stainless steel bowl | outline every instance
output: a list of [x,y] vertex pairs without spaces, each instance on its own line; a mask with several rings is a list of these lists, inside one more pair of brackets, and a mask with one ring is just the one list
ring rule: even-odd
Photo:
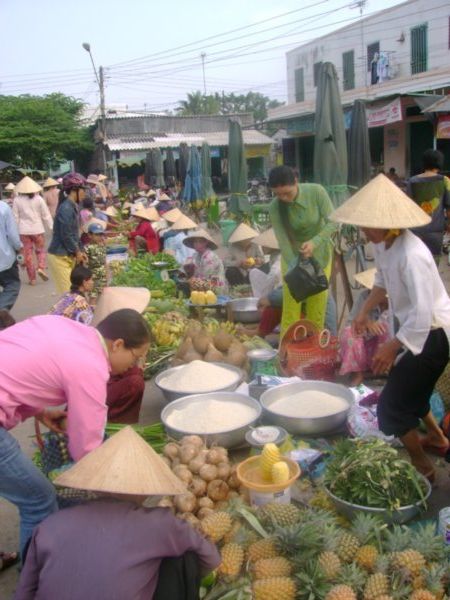
[[[228,392],[213,392],[215,393],[199,394],[186,396],[172,402],[164,408],[161,414],[161,420],[169,436],[175,439],[181,439],[184,435],[196,434],[202,437],[208,445],[214,444],[229,448],[238,447],[245,443],[245,434],[259,419],[261,415],[261,407],[256,400],[243,394]],[[198,427],[196,422],[190,423],[186,422],[185,428],[183,430],[175,428],[169,425],[167,421],[171,414],[176,410],[185,407],[191,403],[203,403],[208,400],[220,400],[237,404],[244,404],[255,409],[255,414],[254,418],[234,429],[211,433],[206,433],[198,431]]]
[[240,298],[231,300],[228,302],[228,306],[231,311],[233,320],[244,323],[255,323],[260,321],[261,314],[257,307],[258,302],[258,298],[251,297],[249,298]]
[[244,376],[243,372],[240,368],[222,362],[204,363],[206,364],[213,364],[227,369],[235,374],[235,378],[233,382],[225,386],[218,382],[216,389],[210,390],[207,392],[203,392],[200,390],[186,390],[182,391],[172,389],[161,383],[166,377],[185,368],[188,365],[182,365],[170,368],[158,374],[155,378],[155,383],[160,390],[161,390],[166,401],[171,402],[188,395],[197,394],[202,394],[213,392],[231,391],[235,390],[242,380]]
[[[351,503],[341,499],[324,487],[325,490],[335,505],[338,511],[350,520],[354,518],[358,512],[362,512],[379,516],[388,524],[400,524],[408,522],[417,515],[423,506],[421,501],[411,505],[401,507],[394,511],[390,511],[380,508],[372,508]],[[420,475],[421,479],[423,480],[425,492],[424,491],[425,501],[427,501],[431,493],[432,489],[430,482],[424,476]]]
[[[341,427],[346,421],[348,413],[353,402],[353,395],[351,391],[343,385],[321,381],[301,381],[303,382],[290,383],[278,386],[265,391],[260,397],[260,401],[264,411],[264,422],[271,423],[285,428],[289,433],[307,435],[313,435],[329,433]],[[282,398],[288,397],[304,391],[321,391],[338,397],[343,399],[347,402],[348,406],[343,410],[334,414],[321,417],[302,418],[286,416],[271,410],[271,405],[276,401]]]

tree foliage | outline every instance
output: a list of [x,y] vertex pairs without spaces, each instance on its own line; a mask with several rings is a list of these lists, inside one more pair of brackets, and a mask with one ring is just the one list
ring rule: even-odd
[[240,95],[233,93],[228,94],[215,92],[214,94],[205,95],[198,91],[186,94],[188,99],[179,101],[179,106],[176,110],[182,116],[223,114],[222,115],[237,113],[251,112],[257,124],[262,122],[267,118],[268,110],[284,104],[277,100],[268,97],[258,92],[250,92]]
[[79,117],[83,107],[83,103],[77,99],[58,93],[42,96],[23,95],[19,96],[0,96],[0,158],[5,161],[31,168],[42,169],[48,168],[49,164],[65,160],[73,160],[84,161],[87,155],[92,153],[94,145],[90,131],[79,124]]

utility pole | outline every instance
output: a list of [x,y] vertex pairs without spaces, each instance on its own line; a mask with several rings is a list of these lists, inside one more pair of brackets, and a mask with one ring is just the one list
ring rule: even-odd
[[361,50],[361,59],[363,67],[364,77],[364,85],[367,89],[367,60],[365,48],[364,38],[364,34],[363,13],[367,0],[358,0],[349,5],[349,9],[359,8],[360,18],[360,28]]
[[106,131],[106,118],[105,101],[104,78],[104,70],[102,66],[99,67],[99,72],[98,74],[92,55],[90,43],[83,43],[82,46],[85,51],[87,51],[90,57],[95,76],[99,87],[100,101],[100,124],[101,144],[102,170],[106,173],[106,155],[105,151]]
[[206,87],[205,68],[205,63],[206,53],[202,52],[200,56],[201,56],[202,63],[203,81],[204,94],[206,97]]

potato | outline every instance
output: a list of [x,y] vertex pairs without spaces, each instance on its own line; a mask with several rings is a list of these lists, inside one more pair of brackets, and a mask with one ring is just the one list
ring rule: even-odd
[[186,465],[181,464],[173,468],[173,473],[186,484],[190,484],[192,481],[193,477],[192,473],[189,470]]
[[217,467],[217,477],[220,479],[226,480],[230,477],[231,473],[231,467],[228,462],[221,462],[216,465]]
[[229,488],[227,484],[223,481],[219,479],[216,479],[208,483],[207,490],[207,494],[209,498],[216,502],[225,500],[228,498]]
[[196,508],[197,504],[196,497],[191,492],[187,492],[187,493],[175,496],[174,499],[174,504],[177,510],[182,513],[194,512]]
[[180,441],[181,445],[185,445],[186,444],[194,446],[199,449],[199,450],[203,448],[204,444],[202,439],[200,436],[194,435],[188,435],[183,437]]
[[163,455],[171,459],[172,460],[178,457],[179,445],[173,442],[168,442],[170,443],[166,444],[163,450]]
[[189,485],[189,491],[190,491],[197,497],[201,497],[205,495],[206,493],[207,486],[207,482],[202,479],[199,477],[193,477]]
[[211,499],[206,496],[198,499],[198,504],[199,508],[209,508],[213,509],[214,507],[214,503]]
[[197,515],[196,515],[199,520],[201,520],[208,516],[209,515],[214,513],[215,512],[214,509],[206,507],[203,507],[198,510]]
[[209,482],[217,478],[217,468],[215,465],[209,464],[205,464],[200,468],[199,473],[200,477],[204,480],[208,482]]
[[185,444],[180,447],[179,452],[179,456],[180,462],[186,465],[193,459],[197,456],[198,451],[196,447],[194,445],[190,444]]

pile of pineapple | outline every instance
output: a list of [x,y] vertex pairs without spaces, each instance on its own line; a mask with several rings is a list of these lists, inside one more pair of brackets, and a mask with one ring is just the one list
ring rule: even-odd
[[[300,509],[293,505],[270,504],[253,511],[247,508],[237,509],[234,514],[222,511],[211,514],[201,522],[202,531],[210,539],[219,545],[222,558],[215,585],[206,593],[205,600],[218,600],[232,597],[243,600],[443,600],[449,592],[450,558],[442,538],[436,535],[434,524],[417,525],[414,529],[399,525],[388,527],[376,517],[361,513],[346,527],[342,527],[332,513],[324,510],[309,508]],[[231,589],[236,594],[229,596]]]

